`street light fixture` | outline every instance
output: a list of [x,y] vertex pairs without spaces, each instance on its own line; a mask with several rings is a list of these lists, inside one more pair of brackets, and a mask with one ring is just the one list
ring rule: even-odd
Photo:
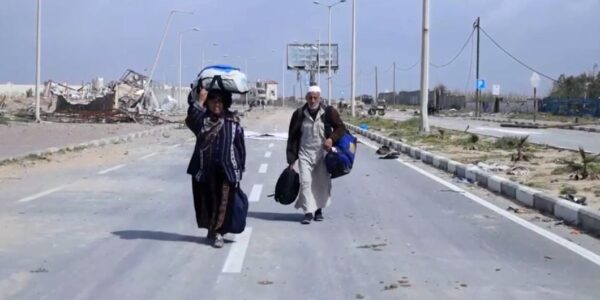
[[191,32],[198,32],[201,30],[197,28],[193,28],[188,30],[180,31],[179,34],[179,57],[178,78],[178,104],[181,109],[182,106],[182,40],[183,34]]
[[[191,15],[195,13],[191,11],[177,10],[171,10],[171,11],[168,17],[167,23],[164,29],[164,30],[158,50],[150,73],[148,79],[144,88],[144,97],[148,91],[148,89],[152,80],[155,70],[159,60],[160,56],[170,25],[173,16],[178,13],[183,14],[189,14]],[[154,103],[156,104],[154,105],[158,107],[158,103]]]
[[355,102],[355,92],[356,70],[355,66],[356,60],[356,0],[352,0],[352,39],[351,62],[351,112],[353,117],[357,116],[356,115]]
[[[346,2],[346,0],[341,0],[339,1],[334,3],[330,5],[326,5],[322,4],[318,1],[314,1],[312,2],[316,5],[320,5],[324,6],[328,8],[328,17],[329,15],[328,22],[328,77],[328,104],[331,105],[332,89],[332,82],[331,63],[332,59],[331,50],[331,12],[332,8],[338,5]],[[320,65],[317,67],[320,68]]]

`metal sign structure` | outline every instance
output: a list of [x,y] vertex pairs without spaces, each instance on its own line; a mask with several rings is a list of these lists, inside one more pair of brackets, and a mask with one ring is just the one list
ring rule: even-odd
[[500,96],[500,85],[498,84],[494,84],[492,87],[492,95],[496,96]]
[[477,89],[481,90],[485,90],[487,86],[485,80],[478,80],[477,83]]
[[[328,69],[329,63],[329,44],[306,43],[302,44],[295,43],[295,44],[287,44],[287,70],[315,71],[319,70],[319,71],[324,72]],[[338,56],[338,44],[331,44],[331,69],[335,71],[339,69]]]

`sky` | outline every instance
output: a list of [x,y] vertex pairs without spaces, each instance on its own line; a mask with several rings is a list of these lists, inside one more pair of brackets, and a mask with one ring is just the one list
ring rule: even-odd
[[[176,14],[173,18],[154,78],[173,84],[177,83],[178,47],[178,33],[196,27],[202,31],[185,33],[183,40],[183,83],[188,86],[200,70],[203,51],[206,64],[225,63],[241,67],[251,79],[286,81],[286,96],[291,95],[296,83],[296,72],[284,70],[285,44],[297,41],[304,42],[327,41],[327,9],[306,0],[42,0],[42,79],[77,84],[101,76],[107,81],[118,79],[127,68],[148,73],[154,60],[171,9],[195,11],[193,15]],[[507,50],[527,64],[552,78],[592,71],[594,64],[600,64],[600,0],[431,0],[430,33],[430,61],[437,65],[446,63],[459,52],[473,28],[474,19],[481,17],[481,27]],[[357,94],[375,94],[375,67],[378,67],[379,91],[393,90],[392,62],[397,63],[396,90],[418,90],[420,81],[420,64],[408,71],[402,70],[419,62],[421,44],[422,0],[357,0]],[[0,0],[0,83],[32,84],[35,79],[35,36],[36,0]],[[499,50],[481,33],[480,77],[489,84],[500,84],[502,93],[529,94],[531,71],[521,66]],[[340,45],[340,70],[333,77],[333,96],[348,98],[350,92],[351,0],[332,9],[332,42]],[[430,68],[430,85],[444,84],[452,90],[472,91],[475,87],[474,43],[470,42],[460,56],[446,68]],[[539,90],[547,94],[552,85],[550,80],[542,79]],[[326,75],[321,75],[321,84],[326,92]],[[323,0],[326,4],[336,2]]]

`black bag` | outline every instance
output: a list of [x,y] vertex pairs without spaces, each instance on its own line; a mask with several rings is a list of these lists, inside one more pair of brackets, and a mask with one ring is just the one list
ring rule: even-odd
[[298,173],[294,170],[286,167],[283,171],[278,179],[276,184],[275,193],[274,197],[276,201],[284,205],[288,205],[294,202],[298,196],[300,188],[300,177]]
[[247,195],[242,191],[241,187],[237,186],[233,199],[228,203],[228,211],[223,228],[230,233],[237,234],[241,233],[245,230],[246,224],[246,220],[248,212],[249,205]]

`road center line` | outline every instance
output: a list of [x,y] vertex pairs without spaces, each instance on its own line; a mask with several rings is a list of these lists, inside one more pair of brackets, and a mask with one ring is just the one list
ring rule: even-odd
[[268,164],[261,164],[259,168],[259,171],[258,172],[262,174],[266,173],[268,168]]
[[173,149],[177,148],[181,146],[180,144],[175,144],[177,145],[170,146],[169,149]]
[[21,199],[17,201],[21,203],[32,201],[42,197],[53,193],[64,189],[70,185],[68,184],[66,185],[62,185],[58,187],[41,192]]
[[265,158],[270,158],[272,156],[272,152],[271,151],[267,151],[265,154]]
[[[520,225],[538,234],[575,253],[599,266],[600,266],[600,256],[597,254],[574,243],[567,240],[560,236],[535,225],[508,212],[485,200],[461,188],[438,177],[414,165],[397,158],[398,162],[447,187],[455,191],[461,192],[467,198]],[[361,143],[375,150],[379,148],[361,138],[360,139]]]
[[271,148],[275,147],[274,146],[273,142],[272,144],[271,142],[268,147]]
[[245,228],[243,233],[235,236],[235,241],[232,245],[222,270],[223,273],[241,273],[245,257],[249,243],[252,232],[252,228]]
[[103,175],[113,171],[117,170],[124,167],[125,165],[126,164],[121,164],[116,166],[97,172],[99,173],[96,174]]
[[144,160],[154,156],[158,154],[155,152],[153,153],[151,153],[140,158],[140,160]]
[[261,184],[254,184],[252,188],[248,202],[259,202],[263,187],[263,185]]

